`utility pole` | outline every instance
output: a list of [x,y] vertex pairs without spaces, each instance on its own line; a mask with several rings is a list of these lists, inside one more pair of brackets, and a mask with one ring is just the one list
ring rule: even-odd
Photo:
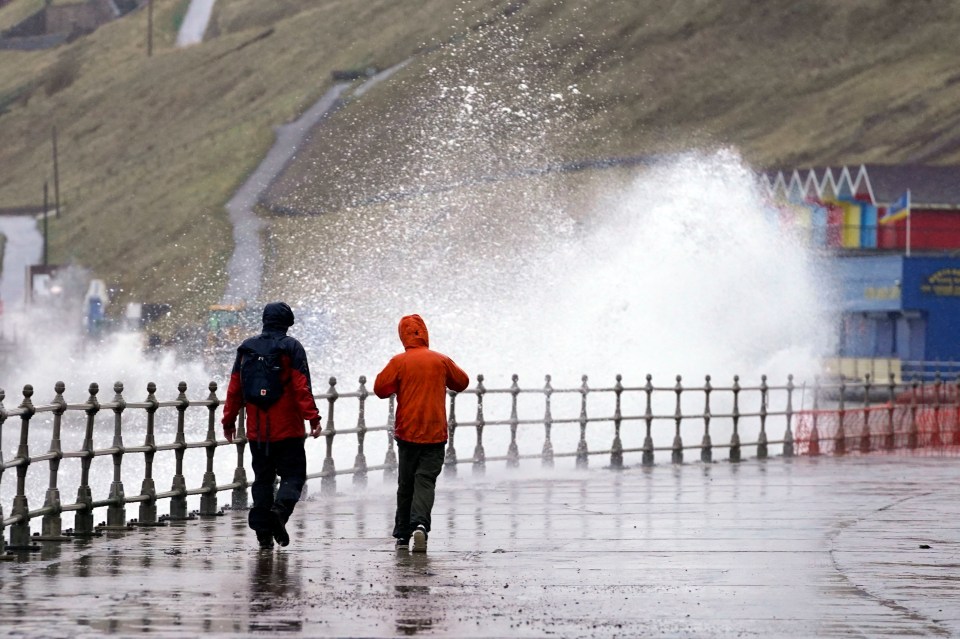
[[153,43],[153,0],[148,0],[148,15],[147,38],[147,53],[148,57],[152,57]]
[[48,183],[44,180],[43,191],[43,256],[42,254],[44,268],[48,265]]
[[53,125],[52,132],[53,166],[54,176],[54,201],[56,217],[59,219],[60,215],[59,178],[58,161],[57,128]]

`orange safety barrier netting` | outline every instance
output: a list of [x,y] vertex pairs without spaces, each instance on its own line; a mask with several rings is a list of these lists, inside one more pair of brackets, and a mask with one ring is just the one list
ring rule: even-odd
[[925,455],[960,455],[960,408],[957,404],[933,405],[925,403],[912,405],[898,404],[883,404],[857,408],[818,410],[804,410],[796,412],[795,441],[795,454],[803,455],[865,453],[906,450]]

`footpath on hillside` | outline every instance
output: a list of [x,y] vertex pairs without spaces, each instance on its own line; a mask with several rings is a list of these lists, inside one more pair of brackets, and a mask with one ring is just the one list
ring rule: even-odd
[[259,551],[243,512],[156,528],[143,528],[60,545],[48,544],[31,558],[0,564],[0,636],[89,637],[105,634],[167,636],[231,636],[266,633],[312,636],[559,636],[563,637],[658,636],[683,637],[960,636],[960,471],[957,459],[877,455],[839,459],[793,459],[657,467],[507,475],[491,465],[481,479],[462,468],[460,479],[441,478],[427,555],[395,550],[389,537],[394,487],[373,476],[366,492],[354,494],[347,478],[340,478],[342,494],[321,498],[317,485],[290,522],[291,545],[271,552]]

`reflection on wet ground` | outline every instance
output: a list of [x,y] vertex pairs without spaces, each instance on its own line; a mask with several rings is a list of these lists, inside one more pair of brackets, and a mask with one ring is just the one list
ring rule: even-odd
[[391,537],[393,487],[372,484],[366,495],[317,496],[300,505],[290,523],[291,546],[268,552],[258,550],[243,513],[155,528],[142,528],[89,540],[43,544],[41,551],[0,565],[0,635],[35,637],[124,635],[455,636],[827,636],[960,635],[960,526],[960,474],[955,459],[871,458],[796,460],[628,469],[620,473],[599,470],[563,475],[501,479],[491,470],[485,478],[441,479],[428,554],[394,550]]

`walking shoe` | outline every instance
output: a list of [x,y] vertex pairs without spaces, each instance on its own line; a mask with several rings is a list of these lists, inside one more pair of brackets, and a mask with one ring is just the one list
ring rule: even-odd
[[405,550],[409,548],[410,538],[397,538],[396,541],[396,548]]
[[274,541],[272,536],[269,531],[256,531],[256,534],[260,550],[272,550],[274,547]]
[[275,510],[271,510],[270,516],[271,532],[273,537],[281,547],[285,547],[289,545],[290,541],[289,535],[286,530],[284,523],[279,513]]
[[427,533],[423,525],[418,525],[412,535],[413,544],[412,549],[413,552],[426,552],[427,548]]

